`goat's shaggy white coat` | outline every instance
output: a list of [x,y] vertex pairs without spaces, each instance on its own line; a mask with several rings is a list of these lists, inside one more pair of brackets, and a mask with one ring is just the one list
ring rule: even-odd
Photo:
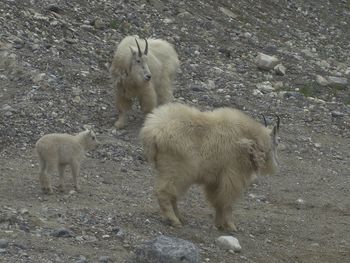
[[64,171],[66,166],[70,165],[74,183],[75,190],[80,190],[79,181],[79,176],[81,161],[83,159],[85,152],[96,147],[97,143],[96,136],[94,132],[87,130],[74,135],[64,134],[49,134],[45,135],[38,140],[35,147],[39,158],[40,171],[39,178],[41,187],[44,193],[52,193],[52,189],[48,175],[54,169],[58,169],[59,175],[59,190],[64,192]]
[[[115,124],[116,128],[124,128],[127,122],[127,111],[131,109],[133,97],[139,100],[142,111],[146,114],[150,112],[159,105],[170,102],[173,98],[172,83],[176,75],[179,65],[178,55],[172,45],[165,40],[157,39],[147,39],[148,45],[148,52],[146,52],[145,40],[141,39],[136,36],[127,36],[119,44],[114,55],[110,70],[113,86],[116,92],[116,106],[119,112],[119,118]],[[135,39],[139,45],[140,49],[138,49]]]
[[146,157],[153,165],[158,174],[156,181],[156,192],[161,211],[173,226],[181,226],[180,217],[177,206],[177,199],[193,184],[203,184],[209,202],[213,205],[216,211],[216,226],[221,229],[236,230],[232,217],[232,203],[241,193],[254,177],[260,175],[274,174],[278,171],[277,152],[277,137],[278,125],[271,130],[259,123],[240,111],[228,108],[221,108],[207,112],[201,112],[196,108],[176,103],[170,103],[157,108],[148,115],[140,134]]

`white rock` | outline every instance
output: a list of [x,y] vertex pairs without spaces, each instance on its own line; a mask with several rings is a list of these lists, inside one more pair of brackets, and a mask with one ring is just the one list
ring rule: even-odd
[[208,89],[215,89],[216,86],[214,81],[212,80],[208,80],[208,81],[207,85]]
[[166,18],[162,21],[166,24],[170,24],[174,22],[173,19],[167,18]]
[[324,60],[320,60],[322,61],[317,61],[316,64],[321,67],[326,69],[329,68],[330,68],[330,64],[326,61]]
[[256,89],[253,90],[253,95],[256,96],[260,96],[264,94],[260,91],[261,90]]
[[284,87],[284,83],[282,81],[278,81],[274,83],[273,82],[273,87],[276,89],[280,89]]
[[279,62],[279,61],[276,57],[267,55],[260,52],[256,58],[256,63],[258,68],[261,69],[266,70],[270,70],[274,68]]
[[262,92],[265,93],[271,92],[275,90],[270,81],[264,81],[264,82],[256,84],[257,89]]
[[217,239],[217,243],[221,248],[229,250],[233,250],[235,252],[239,252],[241,251],[241,247],[239,243],[238,239],[232,236],[221,236]]
[[281,64],[279,64],[275,66],[274,69],[274,70],[277,75],[284,76],[286,72],[286,68]]
[[305,202],[303,199],[300,198],[296,200],[296,205],[297,209],[300,209],[304,206]]
[[226,8],[222,7],[220,7],[219,10],[223,13],[231,18],[237,18],[237,15],[235,14],[230,10]]
[[328,81],[323,77],[319,75],[316,76],[316,81],[319,85],[323,86],[327,86],[328,85]]
[[252,36],[252,34],[248,32],[246,32],[242,35],[246,38],[251,38]]

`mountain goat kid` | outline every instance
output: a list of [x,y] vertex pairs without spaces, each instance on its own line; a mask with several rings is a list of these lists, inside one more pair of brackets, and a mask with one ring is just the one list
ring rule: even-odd
[[278,144],[279,116],[276,125],[272,130],[255,121],[241,111],[228,108],[221,108],[207,112],[201,112],[196,108],[176,103],[170,103],[157,108],[147,116],[143,127],[140,132],[140,136],[146,157],[158,173],[156,181],[156,193],[162,214],[168,219],[173,226],[181,226],[182,224],[177,206],[177,200],[193,184],[203,185],[207,198],[216,210],[215,223],[219,229],[232,231],[236,229],[232,216],[232,203],[257,175],[272,175],[278,172],[277,146]]
[[113,86],[116,92],[116,106],[119,112],[119,117],[114,126],[119,129],[124,128],[127,122],[127,111],[131,109],[132,105],[132,98],[138,98],[142,111],[146,114],[150,112],[159,105],[167,103],[173,99],[172,88],[172,83],[176,75],[179,65],[178,55],[171,44],[164,40],[158,39],[150,39],[142,41],[136,36],[127,36],[120,42],[114,55],[110,70]]
[[75,188],[78,192],[80,190],[79,183],[79,174],[81,161],[86,151],[92,149],[96,148],[98,143],[94,132],[90,130],[80,132],[76,135],[62,134],[49,134],[45,135],[38,140],[35,147],[39,158],[40,170],[39,180],[40,180],[41,187],[44,193],[51,194],[52,190],[47,173],[51,173],[54,168],[58,168],[59,178],[59,190],[63,192],[64,190],[64,171],[66,166],[70,165]]

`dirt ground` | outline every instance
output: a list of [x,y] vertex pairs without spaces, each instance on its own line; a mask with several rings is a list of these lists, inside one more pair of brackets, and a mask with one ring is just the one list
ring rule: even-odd
[[[161,234],[169,235],[189,240],[199,247],[202,261],[219,263],[240,262],[350,262],[350,129],[349,84],[338,86],[321,86],[315,80],[316,75],[350,78],[349,41],[350,1],[331,3],[326,1],[216,1],[131,1],[21,1],[0,0],[0,237],[7,244],[0,245],[0,262],[85,262],[122,262],[132,262],[133,254],[138,245]],[[113,52],[118,42],[128,33],[166,38],[176,46],[182,66],[175,84],[175,98],[205,110],[223,106],[237,107],[259,120],[262,112],[271,119],[278,113],[281,117],[280,172],[275,176],[258,178],[235,205],[234,216],[238,231],[234,233],[220,232],[213,225],[213,212],[199,187],[193,187],[178,205],[186,221],[183,228],[172,228],[161,218],[153,190],[154,180],[153,172],[143,156],[138,134],[144,118],[136,104],[127,128],[119,131],[112,127],[117,116],[108,71]],[[67,169],[66,176],[66,192],[62,194],[55,189],[53,196],[41,193],[38,181],[38,161],[33,149],[35,143],[43,134],[53,132],[77,132],[83,129],[85,124],[97,131],[101,145],[94,151],[88,153],[81,170],[81,193],[73,191],[72,179]],[[287,68],[286,76],[278,76],[272,72],[262,72],[256,68],[254,59],[259,51],[277,56]],[[243,247],[241,253],[232,253],[218,247],[214,240],[224,234],[233,234]],[[256,84],[269,81],[274,85],[283,82],[275,90],[256,94]],[[69,230],[69,237],[56,237],[51,234],[60,227]],[[58,175],[51,177],[53,186],[57,186]]]

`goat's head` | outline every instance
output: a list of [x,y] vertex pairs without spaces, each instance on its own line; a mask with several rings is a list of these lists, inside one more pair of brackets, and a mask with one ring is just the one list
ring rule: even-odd
[[83,136],[83,143],[86,149],[91,150],[95,149],[98,145],[99,143],[94,132],[95,131],[89,130],[84,130],[86,131],[82,132]]
[[150,81],[151,79],[151,73],[147,62],[148,60],[148,43],[146,39],[145,40],[145,48],[144,52],[142,52],[139,44],[136,38],[135,37],[136,47],[137,45],[137,50],[136,50],[132,47],[130,47],[130,48],[132,55],[130,68],[130,72],[136,82],[140,83],[146,81]]

